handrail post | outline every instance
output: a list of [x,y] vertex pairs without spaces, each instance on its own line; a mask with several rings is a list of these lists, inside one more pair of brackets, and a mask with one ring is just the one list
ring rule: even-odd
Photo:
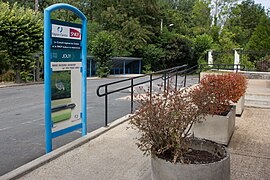
[[109,125],[108,124],[108,93],[107,95],[108,92],[107,85],[105,85],[105,126]]
[[199,75],[198,84],[200,81],[200,74],[202,71],[202,64],[200,64],[199,67]]
[[178,76],[177,77],[178,73],[178,69],[176,70],[175,81],[175,90],[177,90],[177,86]]
[[134,94],[133,88],[134,82],[133,81],[133,77],[131,80],[131,115],[133,112],[133,92]]
[[166,75],[167,75],[165,71],[164,73],[164,92],[166,89]]
[[185,70],[184,83],[184,87],[186,87],[186,78],[187,74]]
[[150,74],[150,89],[149,87],[150,95],[150,101],[152,104],[152,80],[153,82],[152,78],[152,74]]

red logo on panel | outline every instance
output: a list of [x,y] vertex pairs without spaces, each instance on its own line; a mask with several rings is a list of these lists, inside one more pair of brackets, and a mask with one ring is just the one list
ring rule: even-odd
[[70,37],[80,38],[81,34],[80,32],[75,29],[70,28]]

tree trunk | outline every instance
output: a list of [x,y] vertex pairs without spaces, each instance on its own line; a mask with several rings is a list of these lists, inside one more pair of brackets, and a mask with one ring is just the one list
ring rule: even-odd
[[34,80],[39,81],[40,81],[40,64],[39,57],[36,61],[36,67],[35,72],[36,70],[35,74],[36,73],[35,77],[36,79]]
[[20,75],[21,69],[21,64],[19,63],[16,69],[16,78],[15,83],[22,83],[21,74]]

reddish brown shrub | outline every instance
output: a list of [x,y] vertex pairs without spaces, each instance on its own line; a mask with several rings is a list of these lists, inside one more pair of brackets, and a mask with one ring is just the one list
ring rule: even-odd
[[189,131],[192,124],[204,119],[207,114],[215,114],[223,112],[225,109],[226,105],[230,105],[231,102],[235,102],[243,95],[246,88],[246,81],[244,77],[238,74],[228,74],[224,75],[210,75],[203,79],[197,88],[177,90],[169,86],[163,93],[160,87],[160,93],[152,93],[152,95],[148,92],[137,97],[139,100],[139,107],[132,118],[130,123],[139,130],[140,134],[138,146],[145,154],[152,154],[164,159],[174,162],[189,163],[184,157],[188,153],[190,142]]
[[189,129],[192,124],[200,120],[204,117],[202,113],[201,109],[195,106],[190,95],[192,91],[187,89],[181,90],[176,90],[172,87],[168,87],[165,92],[157,93],[153,93],[150,101],[150,95],[149,93],[139,96],[139,107],[135,114],[131,120],[131,124],[135,126],[140,131],[141,135],[137,144],[139,148],[147,154],[151,153],[157,156],[170,161],[175,162],[180,162],[184,163],[183,155],[188,151],[189,141],[187,137],[189,134]]
[[247,86],[247,82],[244,76],[238,73],[227,73],[229,74],[213,75],[208,75],[203,79],[201,80],[200,84],[196,87],[194,91],[193,96],[194,103],[198,106],[206,106],[207,111],[211,114],[222,114],[230,109],[230,105],[232,105],[232,103],[236,103],[244,94],[246,90]]

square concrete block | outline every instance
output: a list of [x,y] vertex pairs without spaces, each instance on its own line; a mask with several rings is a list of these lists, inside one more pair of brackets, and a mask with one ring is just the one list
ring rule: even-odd
[[202,121],[198,123],[194,124],[191,131],[195,137],[207,139],[215,142],[223,144],[228,145],[235,128],[235,114],[236,110],[234,105],[226,116],[216,115],[209,115],[207,116],[205,121]]
[[245,96],[244,94],[238,101],[238,102],[233,105],[236,105],[236,115],[241,116],[244,110]]

